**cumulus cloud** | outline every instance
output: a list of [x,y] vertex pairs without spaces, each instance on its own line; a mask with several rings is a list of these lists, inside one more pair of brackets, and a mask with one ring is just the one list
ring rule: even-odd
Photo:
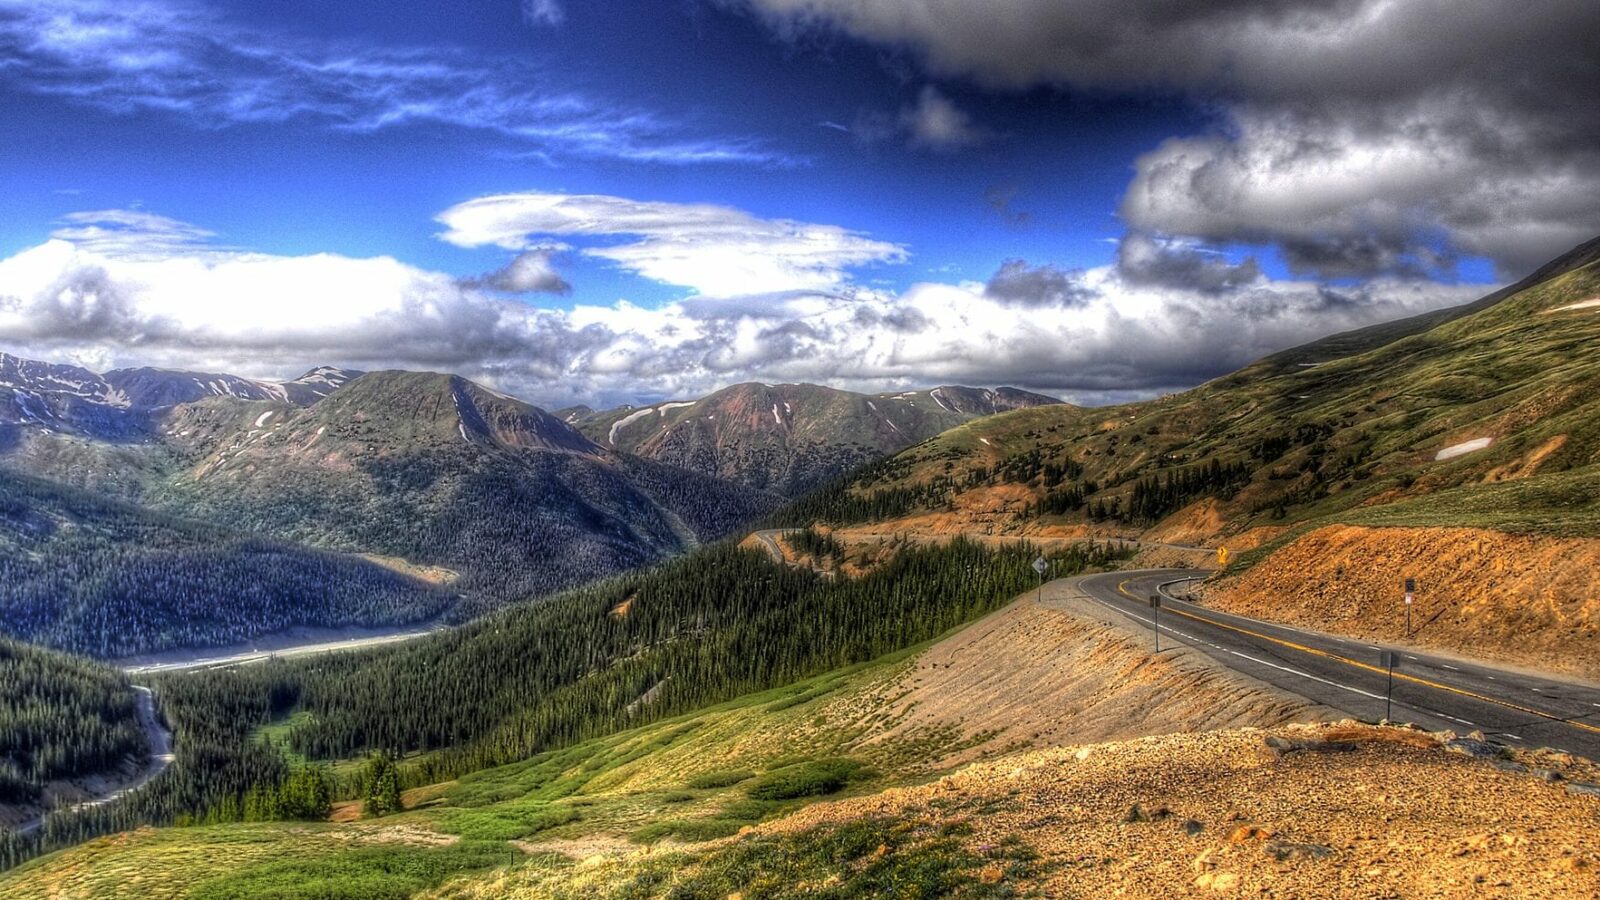
[[[942,382],[1011,383],[1094,403],[1186,387],[1281,348],[1333,332],[1473,299],[1477,289],[1389,279],[1334,290],[1310,281],[1255,280],[1223,293],[1208,293],[1149,281],[1134,284],[1114,265],[1083,271],[1009,260],[987,284],[919,284],[897,294],[854,287],[788,290],[755,296],[695,296],[649,308],[623,301],[553,310],[534,307],[474,284],[385,257],[281,256],[222,249],[203,241],[153,252],[127,235],[119,244],[76,244],[59,236],[0,261],[0,347],[24,355],[103,367],[144,364],[229,371],[260,377],[291,377],[317,363],[455,371],[549,407],[579,402],[601,405],[700,394],[738,381],[812,381],[865,390],[887,390]],[[173,225],[152,219],[155,235],[171,232]],[[520,233],[513,228],[504,243],[517,246]]]
[[935,75],[967,77],[1001,90],[1050,85],[1100,93],[1181,95],[1219,113],[1212,133],[1173,139],[1140,159],[1121,211],[1133,227],[1146,232],[1279,247],[1298,270],[1330,277],[1412,273],[1447,265],[1455,253],[1489,256],[1508,273],[1523,271],[1600,232],[1600,210],[1591,201],[1600,185],[1600,71],[1591,36],[1600,32],[1600,3],[1559,0],[1529,6],[1509,0],[1464,4],[1443,0],[1240,0],[1224,3],[1173,3],[1168,0],[1017,0],[1001,5],[951,0],[719,0],[725,5],[753,10],[784,34],[832,30],[912,53]]
[[1123,280],[1130,284],[1185,288],[1201,294],[1216,294],[1235,290],[1257,282],[1261,276],[1259,265],[1253,257],[1235,265],[1219,254],[1196,246],[1192,242],[1166,239],[1131,231],[1118,244],[1117,269]]
[[562,295],[571,294],[572,287],[556,269],[554,260],[557,255],[568,248],[564,245],[549,245],[535,247],[520,253],[504,267],[480,278],[465,280],[464,285],[475,287],[482,287],[510,293],[542,293]]
[[1081,269],[1065,269],[1047,264],[1034,266],[1021,259],[1007,259],[983,287],[985,295],[1005,303],[1026,306],[1069,306],[1082,304],[1093,296]]
[[[368,132],[424,122],[498,134],[536,154],[552,157],[597,157],[672,164],[727,163],[786,165],[793,161],[750,138],[693,136],[684,125],[640,109],[628,109],[565,87],[560,76],[516,59],[494,60],[443,47],[400,49],[298,39],[237,26],[200,6],[157,0],[0,0],[0,69],[10,90],[57,96],[120,114],[154,112],[175,116],[205,129],[245,123],[314,120],[339,130]],[[525,0],[523,10],[531,21],[557,25],[565,15],[556,0]]]
[[612,196],[547,193],[519,193],[488,196],[458,204],[438,215],[444,240],[462,247],[495,246],[519,252],[553,237],[605,241],[581,248],[578,252],[660,282],[688,287],[707,295],[741,295],[794,290],[824,290],[842,285],[848,269],[872,263],[904,261],[906,248],[836,226],[781,219],[763,219],[741,210],[719,205],[641,201]]

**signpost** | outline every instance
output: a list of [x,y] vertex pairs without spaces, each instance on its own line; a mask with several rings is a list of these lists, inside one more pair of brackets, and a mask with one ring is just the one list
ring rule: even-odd
[[1217,548],[1217,559],[1219,567],[1226,567],[1228,559],[1229,552],[1225,545]]
[[1385,701],[1385,722],[1392,718],[1392,697],[1393,675],[1394,669],[1399,665],[1400,659],[1397,651],[1385,650],[1380,653],[1380,665],[1387,670],[1387,679]]
[[1404,581],[1404,602],[1406,617],[1406,635],[1408,639],[1412,631],[1412,617],[1411,613],[1415,595],[1415,579],[1407,577]]
[[1048,562],[1041,556],[1034,560],[1032,567],[1039,576],[1040,579],[1038,593],[1038,601],[1042,603],[1042,590],[1044,583],[1046,573],[1049,567]]
[[1153,611],[1153,615],[1155,642],[1155,653],[1160,654],[1160,631],[1159,616],[1161,605],[1161,597],[1159,593],[1152,593],[1149,598],[1149,604]]

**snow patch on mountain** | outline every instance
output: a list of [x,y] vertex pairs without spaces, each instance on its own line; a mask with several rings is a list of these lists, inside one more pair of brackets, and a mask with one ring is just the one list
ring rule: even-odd
[[1441,449],[1435,454],[1435,460],[1440,461],[1450,459],[1486,448],[1492,443],[1493,437],[1483,437],[1470,440]]
[[611,425],[608,436],[608,442],[612,447],[616,445],[617,438],[620,430],[633,422],[651,414],[654,410],[650,406],[630,413]]

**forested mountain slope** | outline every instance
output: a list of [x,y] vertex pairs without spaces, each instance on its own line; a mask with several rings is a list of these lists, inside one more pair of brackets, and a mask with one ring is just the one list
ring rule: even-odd
[[[4,561],[17,578],[0,596],[13,612],[10,634],[99,655],[228,642],[294,625],[391,624],[451,613],[458,618],[654,561],[724,535],[771,509],[777,498],[716,478],[604,449],[546,412],[458,377],[414,372],[351,373],[325,366],[284,385],[156,370],[124,370],[106,375],[6,356],[0,374],[23,414],[0,426],[0,465],[6,490],[39,521],[79,517],[95,526],[15,534],[12,540],[35,543],[34,556]],[[426,585],[393,582],[387,573],[347,554],[374,555],[446,572],[452,581],[448,594]],[[67,514],[34,508],[65,499],[74,506]],[[144,530],[161,536],[143,546],[130,535]],[[291,559],[316,560],[313,566],[285,565]]]
[[809,384],[748,384],[728,387],[703,398],[596,412],[583,407],[562,411],[563,418],[599,444],[792,497],[861,464],[911,446],[963,422],[1002,411],[1058,403],[1055,399],[1007,387],[992,390],[955,386],[871,396]]
[[175,518],[59,484],[0,469],[0,631],[15,638],[104,658],[170,648],[230,643],[295,625],[383,625],[415,622],[437,617],[456,604],[456,594],[356,557],[319,551],[227,528]]

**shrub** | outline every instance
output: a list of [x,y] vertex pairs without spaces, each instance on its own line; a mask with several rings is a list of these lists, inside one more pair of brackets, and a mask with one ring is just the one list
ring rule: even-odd
[[730,787],[753,777],[754,773],[748,770],[722,770],[703,773],[690,779],[687,783],[688,787],[696,789],[712,789]]
[[783,800],[830,794],[842,789],[853,779],[861,774],[861,765],[853,760],[836,758],[804,762],[777,769],[768,773],[747,788],[746,793],[752,800]]

